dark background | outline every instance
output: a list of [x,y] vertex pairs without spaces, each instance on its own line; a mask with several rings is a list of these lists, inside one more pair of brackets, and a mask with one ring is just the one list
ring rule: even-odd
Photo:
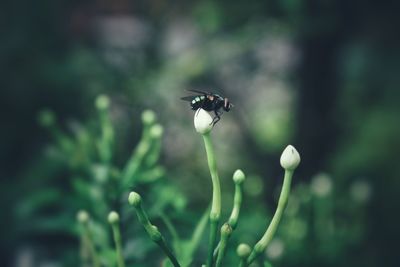
[[[50,183],[46,176],[51,168],[41,156],[52,140],[47,130],[38,123],[38,113],[45,108],[52,110],[58,119],[58,127],[67,131],[76,120],[88,124],[96,115],[93,103],[98,94],[107,94],[111,100],[111,106],[118,118],[115,122],[116,131],[120,137],[117,162],[123,162],[140,136],[140,112],[147,108],[154,109],[165,129],[162,160],[169,174],[167,180],[181,190],[193,207],[203,208],[209,199],[203,188],[209,191],[208,176],[201,141],[192,129],[192,115],[186,103],[179,100],[187,88],[208,88],[229,97],[236,107],[217,124],[214,135],[221,171],[227,177],[237,167],[261,177],[262,193],[253,197],[253,202],[273,210],[275,189],[280,183],[279,154],[287,144],[292,143],[301,154],[302,162],[295,179],[295,186],[312,184],[314,177],[324,173],[333,187],[333,219],[338,227],[350,225],[343,235],[333,234],[338,239],[349,238],[344,243],[332,237],[320,240],[317,233],[307,235],[300,248],[290,250],[275,262],[276,266],[398,266],[400,179],[399,157],[400,141],[400,98],[399,3],[395,1],[304,1],[300,0],[242,1],[127,1],[21,1],[2,2],[0,30],[0,91],[2,129],[0,133],[1,157],[0,207],[1,211],[1,251],[5,265],[14,266],[22,246],[34,247],[41,260],[61,254],[44,253],[52,247],[62,251],[64,239],[72,248],[76,241],[57,232],[35,234],[35,230],[26,230],[24,225],[31,223],[19,215],[18,208],[28,195],[40,191],[42,186]],[[360,185],[362,204],[349,211],[352,192],[356,195]],[[66,180],[51,181],[52,186],[63,187]],[[323,244],[331,244],[325,248],[328,252],[318,252]],[[193,172],[200,172],[200,178],[194,176]],[[311,212],[307,218],[317,216]]]

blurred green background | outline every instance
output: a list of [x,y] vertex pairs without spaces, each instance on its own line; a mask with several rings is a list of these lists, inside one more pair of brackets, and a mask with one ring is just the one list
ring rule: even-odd
[[[101,222],[112,207],[123,214],[122,228],[128,266],[159,266],[162,255],[146,236],[126,203],[126,193],[133,188],[141,192],[152,217],[162,230],[167,230],[162,214],[170,219],[182,236],[187,237],[210,201],[211,186],[202,140],[192,127],[193,112],[180,98],[190,88],[214,91],[228,97],[236,107],[224,115],[213,131],[222,183],[224,219],[231,209],[233,189],[231,174],[239,167],[247,174],[244,208],[225,266],[237,265],[233,250],[240,240],[253,245],[264,231],[274,209],[282,180],[279,155],[287,144],[293,144],[301,154],[302,162],[295,176],[292,196],[277,235],[265,255],[276,266],[399,266],[398,246],[400,239],[400,169],[398,164],[400,143],[400,71],[399,3],[395,1],[295,0],[243,1],[176,1],[156,0],[30,1],[22,0],[2,3],[0,30],[1,144],[0,223],[2,266],[77,266],[79,259],[79,243],[75,220],[77,210],[84,207]],[[138,182],[116,191],[115,181],[102,182],[103,176],[117,177],[141,138],[141,113],[147,109],[154,110],[163,129],[160,157],[141,172]],[[107,95],[111,101],[106,113],[94,105],[99,94]],[[112,247],[110,232],[103,220],[101,246]],[[204,257],[206,241],[195,256],[195,266],[199,266]],[[102,153],[96,138],[112,151],[112,160]],[[112,127],[110,143],[105,128]]]

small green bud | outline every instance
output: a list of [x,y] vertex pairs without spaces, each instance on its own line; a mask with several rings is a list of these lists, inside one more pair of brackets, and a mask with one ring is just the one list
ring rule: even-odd
[[237,248],[236,253],[237,251],[237,255],[241,258],[246,258],[250,255],[251,251],[251,250],[250,246],[244,243],[241,243]]
[[119,221],[119,214],[117,212],[113,211],[111,211],[108,216],[108,222],[111,224],[118,223]]
[[290,171],[294,171],[296,169],[300,162],[300,156],[296,149],[293,146],[289,145],[288,145],[283,152],[280,159],[280,163],[282,167],[286,170]]
[[107,109],[109,107],[110,101],[109,97],[106,95],[101,95],[97,96],[97,97],[95,101],[95,104],[98,109],[101,110]]
[[153,138],[160,138],[163,133],[163,128],[160,124],[157,124],[153,125],[150,129],[150,136]]
[[228,223],[224,223],[221,228],[221,235],[225,237],[230,235],[232,232],[232,228]]
[[239,185],[243,183],[245,179],[245,175],[242,170],[239,169],[235,171],[233,175],[233,181],[236,182],[234,183]]
[[213,120],[212,116],[208,112],[203,109],[199,108],[195,113],[194,118],[194,125],[197,132],[201,134],[206,134],[210,132],[212,130],[213,126]]
[[129,204],[134,205],[132,206],[138,207],[141,203],[141,197],[138,193],[134,192],[131,192],[129,195],[128,200]]
[[38,120],[41,125],[45,127],[46,127],[50,126],[54,124],[56,120],[54,113],[50,110],[49,109],[45,109],[41,111],[40,111],[38,115]]
[[151,240],[154,240],[152,241],[157,242],[161,240],[162,238],[162,236],[157,227],[153,225],[151,225],[151,231],[149,233]]
[[156,120],[156,114],[151,110],[145,110],[144,112],[143,110],[141,117],[143,124],[148,125],[154,124]]
[[86,223],[88,222],[90,217],[87,211],[83,210],[79,210],[77,214],[77,218],[78,222],[82,223]]

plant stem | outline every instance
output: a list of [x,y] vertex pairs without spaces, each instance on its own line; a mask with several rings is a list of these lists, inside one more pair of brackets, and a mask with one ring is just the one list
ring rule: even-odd
[[241,206],[242,200],[242,191],[241,184],[235,184],[234,202],[232,211],[228,221],[229,225],[234,229],[236,228]]
[[171,235],[173,240],[173,242],[172,242],[174,250],[178,252],[181,252],[181,240],[177,232],[175,227],[168,217],[167,217],[162,211],[160,216]]
[[217,170],[217,167],[215,155],[210,135],[211,134],[207,133],[202,135],[204,141],[208,162],[209,167],[212,181],[213,191],[211,208],[210,213],[210,233],[208,253],[207,263],[207,267],[212,267],[213,263],[213,254],[214,248],[216,244],[216,239],[220,217],[221,209],[221,192],[219,178]]
[[117,262],[117,266],[120,267],[125,267],[125,264],[122,251],[122,245],[121,234],[120,229],[118,223],[112,223],[111,225],[113,233],[114,240],[116,249]]
[[87,239],[87,236],[83,233],[81,233],[80,242],[80,252],[82,267],[85,267],[89,266],[90,254],[89,249],[87,243],[89,241],[85,240]]
[[293,170],[285,170],[284,180],[281,192],[279,199],[277,208],[269,226],[263,236],[256,244],[247,260],[246,266],[250,265],[259,255],[261,255],[269,243],[272,239],[277,229],[279,223],[281,219],[285,208],[287,204],[290,191],[291,182],[293,174]]
[[241,259],[238,267],[246,267],[247,265],[247,259],[245,258],[243,259]]
[[[240,212],[241,205],[242,201],[242,185],[244,181],[245,177],[242,171],[241,170],[237,170],[234,174],[233,181],[234,179],[235,185],[235,189],[233,205],[232,211],[228,221],[227,224],[229,224],[231,231],[228,235],[226,242],[228,242],[229,239],[234,229],[236,228]],[[214,255],[213,256],[216,260],[220,246],[221,240],[216,247],[214,251]]]
[[227,242],[232,232],[232,230],[231,226],[227,223],[225,223],[221,228],[221,238],[219,243],[219,247],[218,254],[216,261],[216,267],[221,267],[223,258],[224,257],[227,245]]
[[207,262],[207,267],[212,267],[213,263],[213,254],[214,248],[216,244],[216,240],[218,228],[218,224],[219,222],[210,218],[210,229],[209,246]]
[[83,227],[86,243],[87,247],[91,257],[93,267],[101,267],[99,257],[95,248],[92,237],[89,227],[88,222],[84,223],[83,222]]
[[141,204],[141,199],[140,195],[135,192],[131,192],[129,197],[129,201],[135,208],[136,213],[140,222],[143,226],[150,237],[163,251],[170,260],[174,267],[180,267],[180,265],[173,253],[171,249],[167,244],[161,233],[156,226],[152,225],[148,218],[148,217]]

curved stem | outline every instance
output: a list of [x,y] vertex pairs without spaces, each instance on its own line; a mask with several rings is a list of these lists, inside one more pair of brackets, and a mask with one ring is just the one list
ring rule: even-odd
[[283,214],[285,208],[287,204],[290,191],[292,177],[293,175],[293,171],[285,170],[284,180],[281,192],[279,199],[277,208],[269,226],[263,236],[256,244],[247,260],[247,264],[246,266],[251,264],[258,256],[262,254],[265,249],[272,239],[276,231]]
[[134,206],[136,211],[136,213],[140,222],[144,227],[146,231],[149,235],[152,240],[162,249],[165,254],[170,260],[174,267],[180,267],[180,265],[173,253],[171,249],[167,244],[161,233],[159,231],[157,227],[151,224],[146,213],[141,205],[140,201],[139,203],[138,203]]
[[217,167],[215,155],[210,135],[211,134],[207,133],[202,135],[204,142],[211,176],[213,188],[213,192],[211,208],[210,213],[210,234],[208,254],[207,263],[207,267],[212,267],[213,263],[213,254],[214,248],[216,244],[216,239],[220,217],[221,209],[221,192],[219,178],[217,170]]
[[232,211],[228,221],[229,225],[234,229],[236,228],[241,206],[242,200],[242,193],[241,184],[235,184],[234,202]]
[[[234,200],[233,206],[231,214],[227,223],[229,224],[232,230],[232,231],[236,228],[241,206],[242,200],[242,183],[235,183],[235,187]],[[216,247],[213,253],[214,260],[215,259],[217,258],[219,249],[220,249],[221,241],[220,241]],[[227,243],[231,235],[230,233],[226,241]]]

